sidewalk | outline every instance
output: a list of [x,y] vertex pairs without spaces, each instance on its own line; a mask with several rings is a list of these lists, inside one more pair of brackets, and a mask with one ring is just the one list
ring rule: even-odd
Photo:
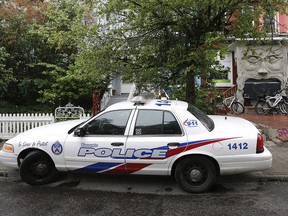
[[238,116],[245,119],[246,119],[254,123],[261,133],[265,135],[266,139],[265,145],[273,155],[273,159],[272,168],[264,171],[254,172],[249,173],[250,176],[259,180],[263,180],[263,181],[267,180],[288,181],[288,121],[288,115],[279,115],[281,114],[263,116],[256,114],[243,114]]
[[[264,171],[253,172],[241,175],[241,179],[246,178],[255,181],[265,181],[269,180],[284,181],[288,181],[288,119],[288,115],[276,115],[262,116],[255,114],[243,114],[238,117],[244,118],[254,123],[259,130],[266,136],[265,146],[269,149],[273,156],[273,161],[272,168]],[[15,175],[15,170],[11,170],[1,164],[0,165],[0,177],[6,177],[14,173]],[[3,142],[0,142],[0,149],[2,149]]]

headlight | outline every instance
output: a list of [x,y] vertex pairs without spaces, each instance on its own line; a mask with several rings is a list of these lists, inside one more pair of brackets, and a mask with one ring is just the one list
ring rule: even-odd
[[4,143],[3,148],[2,146],[2,150],[6,152],[13,153],[14,151],[14,146],[10,144]]

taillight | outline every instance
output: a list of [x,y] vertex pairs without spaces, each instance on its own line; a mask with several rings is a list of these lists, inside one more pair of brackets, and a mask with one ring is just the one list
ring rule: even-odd
[[261,134],[258,134],[257,141],[256,153],[262,153],[264,150],[264,140]]

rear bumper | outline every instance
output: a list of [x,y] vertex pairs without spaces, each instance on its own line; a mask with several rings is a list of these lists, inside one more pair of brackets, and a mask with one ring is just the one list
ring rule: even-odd
[[270,151],[268,149],[264,148],[264,152],[256,154],[250,155],[239,155],[232,157],[220,157],[216,158],[219,163],[220,167],[220,175],[226,175],[235,174],[254,171],[259,171],[268,169],[272,167],[272,155]]

